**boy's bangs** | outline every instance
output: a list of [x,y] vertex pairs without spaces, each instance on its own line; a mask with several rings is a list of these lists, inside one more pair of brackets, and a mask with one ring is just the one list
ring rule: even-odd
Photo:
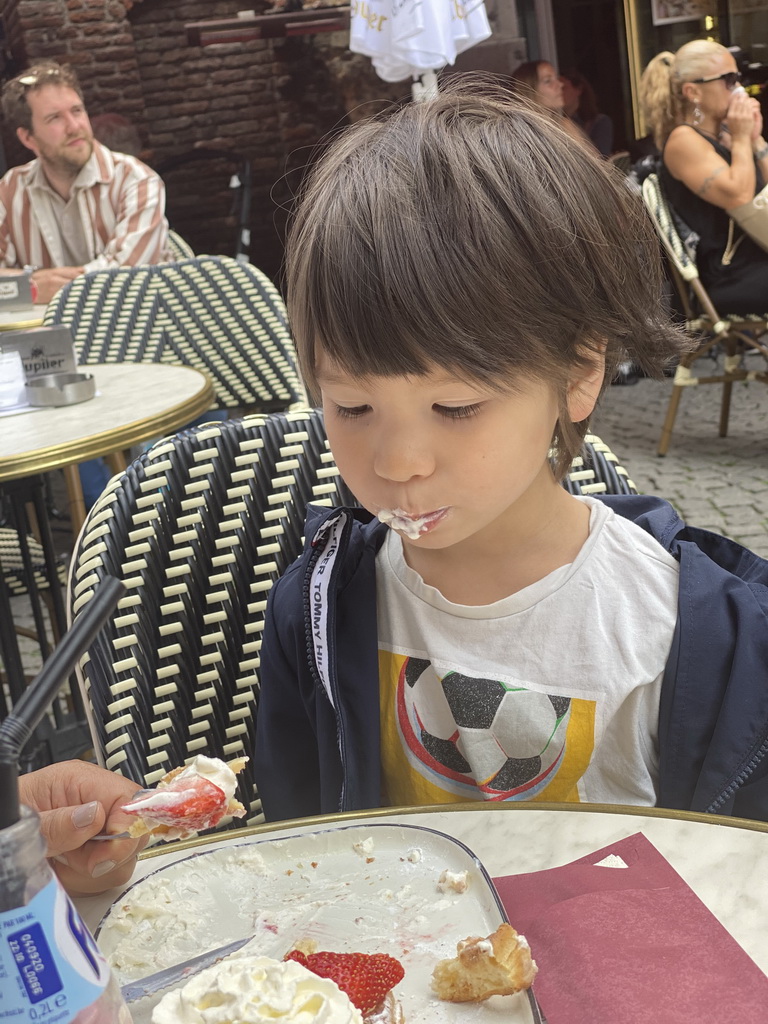
[[[431,372],[438,366],[447,372],[481,381],[499,381],[499,360],[489,353],[487,334],[481,339],[466,321],[467,303],[437,288],[427,266],[423,277],[413,266],[412,244],[403,238],[402,248],[368,253],[366,258],[336,260],[325,244],[317,250],[324,253],[320,262],[335,268],[335,273],[327,272],[320,265],[308,269],[310,278],[316,274],[318,279],[309,286],[305,314],[314,342],[329,358],[355,376],[418,376]],[[387,262],[401,264],[394,276],[387,272]],[[406,273],[401,269],[409,266],[413,269]]]

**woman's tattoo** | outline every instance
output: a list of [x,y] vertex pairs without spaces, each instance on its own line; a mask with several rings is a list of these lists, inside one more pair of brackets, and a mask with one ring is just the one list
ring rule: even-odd
[[703,196],[710,186],[714,179],[726,169],[726,165],[718,168],[706,178],[699,189],[696,194],[699,196]]

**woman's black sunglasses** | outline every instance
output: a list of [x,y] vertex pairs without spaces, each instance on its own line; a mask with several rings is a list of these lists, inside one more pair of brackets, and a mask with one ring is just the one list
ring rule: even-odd
[[703,84],[722,80],[729,90],[733,90],[742,80],[742,75],[738,72],[729,71],[719,75],[711,77],[702,78],[691,80],[693,84]]

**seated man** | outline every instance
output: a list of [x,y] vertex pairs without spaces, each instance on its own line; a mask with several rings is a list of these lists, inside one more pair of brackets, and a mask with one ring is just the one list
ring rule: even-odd
[[95,141],[77,78],[71,68],[49,61],[36,64],[3,86],[2,105],[6,124],[15,129],[18,138],[37,158],[7,172],[0,182],[0,267],[32,267],[38,302],[48,303],[58,289],[81,273],[109,267],[159,263],[167,259],[168,224],[164,214],[164,186],[158,175],[134,157],[113,152]]

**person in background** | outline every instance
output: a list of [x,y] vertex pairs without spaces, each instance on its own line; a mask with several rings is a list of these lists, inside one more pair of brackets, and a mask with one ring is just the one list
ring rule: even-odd
[[728,49],[710,40],[694,40],[682,46],[676,53],[664,52],[653,58],[644,71],[640,85],[640,99],[661,156],[659,176],[666,197],[680,217],[699,236],[696,257],[699,274],[714,303],[722,313],[764,314],[768,308],[768,253],[740,231],[728,215],[727,211],[750,201],[768,181],[768,144],[764,137],[760,104],[740,86],[740,77],[734,57]]
[[591,84],[580,72],[574,70],[561,73],[560,79],[563,87],[564,113],[580,127],[603,157],[609,157],[613,150],[613,122],[607,115],[599,111],[594,90]]
[[141,139],[137,128],[130,119],[116,112],[105,112],[91,118],[91,127],[95,139],[114,152],[122,153],[138,157],[142,157],[142,148]]
[[65,888],[73,895],[93,894],[126,883],[133,873],[138,853],[146,844],[148,838],[89,842],[92,837],[105,831],[118,833],[127,829],[133,820],[118,809],[141,787],[134,782],[91,763],[75,760],[53,764],[18,777],[20,802],[40,814],[41,829],[47,843],[47,856]]
[[[169,258],[164,184],[157,174],[133,156],[111,150],[95,140],[78,80],[72,69],[49,60],[34,65],[2,87],[2,107],[6,124],[15,130],[20,141],[36,155],[34,161],[9,170],[0,181],[0,267],[25,267],[31,269],[36,302],[47,304],[59,289],[82,273],[112,267],[161,263]],[[104,460],[90,460],[81,464],[80,473],[86,507],[91,507],[111,476]]]
[[532,100],[537,105],[547,111],[567,133],[580,141],[584,140],[585,134],[571,119],[565,116],[563,86],[555,68],[549,62],[542,60],[524,62],[516,68],[511,77],[513,89],[517,94]]
[[134,157],[112,152],[94,139],[78,79],[70,68],[51,61],[37,63],[3,86],[2,105],[5,122],[36,158],[29,163],[10,169],[0,181],[0,267],[30,267],[39,303],[48,303],[59,288],[82,273],[104,268],[158,263],[168,259],[164,185],[158,175]]

